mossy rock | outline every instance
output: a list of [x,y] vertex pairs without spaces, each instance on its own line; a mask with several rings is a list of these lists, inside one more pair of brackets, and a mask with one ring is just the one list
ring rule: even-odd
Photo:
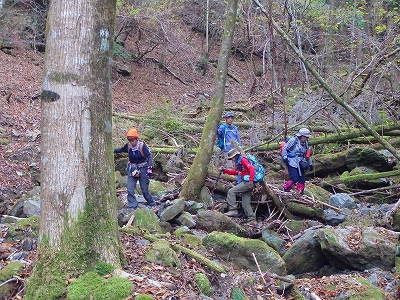
[[162,232],[161,226],[159,224],[159,220],[157,216],[152,210],[145,208],[140,208],[135,210],[134,214],[135,216],[133,224],[141,228],[146,230],[151,233],[157,232],[160,233]]
[[182,226],[178,228],[174,231],[175,236],[178,237],[179,237],[190,232],[190,229],[186,226]]
[[196,275],[195,273],[195,281],[196,285],[201,293],[207,296],[210,296],[212,293],[212,289],[211,284],[209,280],[205,274],[201,273],[197,273]]
[[[19,262],[13,261],[0,270],[0,282],[2,283],[16,275],[20,275],[21,272],[23,268],[23,264]],[[10,283],[2,285],[0,288],[0,299],[9,299],[9,297],[10,293],[14,290],[16,282],[10,282]]]
[[93,300],[122,300],[126,298],[132,294],[133,290],[133,284],[128,278],[124,278],[115,276],[110,278],[103,284],[96,288],[93,294]]
[[174,250],[170,248],[170,246],[168,242],[164,240],[160,240],[158,241],[157,241],[152,244],[152,248],[147,251],[146,253],[146,257],[147,261],[170,267],[180,267],[181,265],[179,258]]
[[107,280],[105,279],[94,272],[87,272],[75,280],[71,282],[71,283],[67,288],[67,300],[82,300],[89,299],[93,295],[93,291],[100,285],[104,283]]
[[310,183],[312,182],[307,182],[306,185],[306,187],[304,191],[305,195],[312,197],[313,197],[318,200],[325,203],[329,203],[330,196],[333,194],[329,192],[325,189],[317,185]]
[[203,239],[203,245],[208,249],[212,249],[223,259],[232,262],[237,268],[244,269],[248,269],[254,271],[258,270],[253,257],[252,253],[256,253],[259,266],[262,271],[269,271],[281,275],[285,275],[287,274],[285,263],[277,251],[270,247],[263,241],[255,239],[242,238],[229,233],[213,231]]
[[181,237],[182,242],[186,244],[190,245],[195,248],[197,249],[201,248],[205,248],[204,247],[202,244],[203,239],[199,236],[198,236],[191,234],[183,234]]
[[98,275],[103,276],[109,274],[111,274],[114,270],[115,268],[111,265],[107,263],[105,263],[101,262],[97,264],[95,268],[95,271]]
[[295,235],[303,231],[308,228],[310,227],[302,221],[292,220],[291,221],[286,223],[286,226],[289,228],[292,235]]
[[23,238],[28,236],[33,238],[37,238],[39,233],[39,224],[40,218],[37,216],[31,216],[31,217],[17,221],[16,223],[11,224],[7,232],[6,236],[6,240],[11,241],[18,240],[22,240]]
[[378,287],[372,284],[367,280],[361,277],[356,278],[356,279],[361,285],[362,286],[354,290],[351,289],[346,292],[346,299],[353,300],[381,300],[390,299],[388,298],[387,298],[384,291]]
[[231,295],[231,299],[234,300],[244,300],[248,299],[246,295],[243,290],[237,287],[234,287],[232,290]]
[[72,282],[67,288],[67,300],[85,300],[89,299],[98,300],[122,300],[126,298],[132,294],[133,290],[133,285],[129,279],[116,276],[106,279],[102,277],[94,272],[87,272]]

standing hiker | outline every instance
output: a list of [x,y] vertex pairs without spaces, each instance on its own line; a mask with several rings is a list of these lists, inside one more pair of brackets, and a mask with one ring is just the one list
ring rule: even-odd
[[287,166],[290,179],[285,183],[283,188],[285,192],[290,191],[296,184],[296,189],[300,194],[304,194],[305,182],[305,171],[309,169],[311,172],[314,168],[310,157],[310,153],[308,143],[308,139],[311,135],[309,130],[306,128],[301,128],[296,135],[290,138],[285,144],[282,149],[281,156],[283,161]]
[[145,143],[139,139],[138,133],[136,128],[130,128],[126,135],[128,142],[121,148],[114,149],[114,153],[119,153],[126,152],[129,156],[129,160],[127,166],[128,179],[127,182],[127,193],[128,207],[131,208],[136,209],[138,205],[135,194],[136,185],[138,180],[144,197],[146,199],[148,208],[156,206],[152,196],[149,191],[149,186],[150,178],[152,175],[152,165],[153,161],[151,152]]
[[222,164],[230,168],[234,168],[233,162],[228,159],[228,152],[234,148],[230,140],[235,140],[241,148],[241,143],[238,129],[233,123],[234,116],[234,112],[229,111],[225,113],[225,123],[219,125],[217,133],[218,137],[218,146],[221,150],[222,158]]
[[254,182],[255,170],[253,166],[246,157],[240,155],[240,153],[234,148],[228,152],[228,159],[233,161],[235,165],[234,169],[222,169],[225,174],[233,175],[237,175],[237,180],[236,185],[229,189],[227,193],[227,197],[229,208],[228,212],[224,215],[232,217],[237,217],[238,215],[237,204],[236,199],[236,195],[241,194],[242,198],[242,206],[244,210],[248,222],[255,220],[255,215],[252,209],[251,204],[251,193],[254,187]]

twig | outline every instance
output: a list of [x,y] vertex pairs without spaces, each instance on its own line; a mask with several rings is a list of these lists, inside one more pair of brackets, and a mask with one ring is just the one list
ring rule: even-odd
[[130,227],[131,226],[133,221],[135,217],[135,216],[136,215],[132,214],[126,225],[126,227]]
[[396,188],[400,188],[400,187],[399,183],[398,185],[394,185],[390,186],[377,188],[363,191],[358,192],[349,194],[349,196],[353,196],[365,194],[368,194],[372,193],[376,191],[387,190]]
[[267,283],[264,278],[263,273],[262,273],[259,265],[255,255],[253,252],[252,255],[254,259],[256,265],[260,274],[262,280],[265,286],[266,284],[267,286]]
[[11,278],[1,283],[0,286],[1,287],[11,282],[18,281],[18,278],[13,278],[15,277]]

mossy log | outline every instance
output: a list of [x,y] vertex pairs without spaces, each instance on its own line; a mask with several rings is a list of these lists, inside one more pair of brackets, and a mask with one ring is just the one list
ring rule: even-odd
[[287,201],[286,208],[292,213],[303,216],[308,218],[312,218],[316,217],[316,213],[314,208],[303,204],[289,201]]
[[394,170],[392,171],[382,172],[378,172],[369,174],[365,174],[349,175],[349,172],[345,172],[340,176],[340,180],[347,185],[349,184],[353,185],[359,183],[363,183],[364,181],[373,180],[386,177],[396,176],[400,175],[400,170]]
[[[372,142],[377,140],[366,130],[360,130],[351,130],[347,132],[338,134],[332,134],[326,135],[322,137],[313,137],[308,140],[309,145],[316,145],[333,143],[342,142],[350,142],[354,141],[368,143]],[[391,137],[398,137],[398,125],[395,124],[387,126],[378,126],[374,127],[375,130],[380,132],[381,134],[389,139]],[[259,151],[267,151],[279,149],[280,146],[279,143],[282,140],[271,139],[269,142],[260,144],[244,150],[255,149]],[[393,140],[395,141],[389,140],[387,141],[392,145],[400,142],[398,139]],[[379,144],[381,147],[383,146]]]
[[[183,131],[196,132],[202,132],[206,121],[206,117],[202,117],[200,118],[179,118],[179,122],[192,125],[187,128],[182,128]],[[276,124],[259,123],[249,122],[243,122],[235,121],[235,125],[242,129],[258,128],[274,130],[278,128]],[[144,115],[130,115],[119,113],[114,112],[113,115],[114,117],[137,121],[139,123],[147,120],[158,120],[162,121],[160,117]],[[334,131],[324,126],[311,126],[309,127],[312,132],[325,133],[332,133]],[[238,108],[232,108],[229,110],[236,111],[240,111],[242,110],[247,111],[250,109],[246,108],[245,109],[237,107]],[[296,126],[292,129],[295,131],[301,128],[301,126]],[[193,126],[193,124],[198,124],[199,126]],[[222,122],[226,121],[223,118],[221,121]],[[178,118],[177,114],[175,118]],[[284,128],[282,125],[282,130]],[[345,129],[341,129],[344,131]],[[165,116],[162,117],[165,118]]]

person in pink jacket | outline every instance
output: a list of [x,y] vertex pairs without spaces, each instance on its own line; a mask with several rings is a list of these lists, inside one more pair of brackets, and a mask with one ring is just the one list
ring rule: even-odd
[[246,157],[240,155],[240,153],[235,149],[231,149],[228,153],[228,159],[233,160],[235,164],[235,169],[222,169],[224,174],[233,175],[237,175],[237,180],[236,185],[229,189],[227,193],[227,197],[229,208],[228,212],[225,213],[226,216],[234,217],[238,217],[238,212],[237,208],[236,195],[241,193],[242,197],[242,206],[248,221],[252,221],[256,219],[253,211],[251,205],[251,193],[254,187],[254,182],[255,170],[252,164],[248,161]]

